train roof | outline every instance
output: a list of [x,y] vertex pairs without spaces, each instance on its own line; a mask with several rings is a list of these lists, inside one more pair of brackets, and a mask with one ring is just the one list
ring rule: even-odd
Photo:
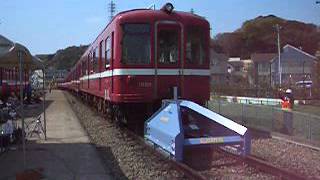
[[81,57],[82,58],[83,56],[88,54],[87,50],[91,50],[92,46],[96,42],[99,37],[109,26],[111,24],[115,22],[125,22],[125,21],[134,19],[138,22],[142,22],[143,19],[146,22],[154,21],[159,20],[178,20],[184,23],[188,24],[195,23],[199,25],[207,25],[210,29],[209,24],[209,23],[205,18],[198,15],[187,12],[178,11],[174,11],[171,13],[167,13],[161,10],[145,9],[131,9],[133,10],[129,10],[120,12],[115,16],[113,18],[107,25],[99,34],[92,43],[91,43],[86,51]]

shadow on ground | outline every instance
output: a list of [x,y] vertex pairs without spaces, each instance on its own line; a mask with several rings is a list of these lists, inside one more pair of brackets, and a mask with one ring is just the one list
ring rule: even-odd
[[[25,105],[24,108],[24,116],[25,118],[36,117],[43,113],[43,105],[42,101],[40,102],[35,104]],[[45,103],[45,109],[46,109],[54,102],[51,100],[46,100]]]
[[[117,161],[108,147],[98,147],[95,149],[90,143],[69,143],[71,144],[49,143],[45,142],[39,143],[35,141],[28,141],[26,151],[26,169],[43,169],[43,177],[46,179],[93,179],[97,180],[104,179],[127,179],[126,177],[119,167],[115,162]],[[23,153],[20,145],[16,151],[8,151],[0,155],[0,180],[14,180],[17,173],[18,173],[23,171]],[[100,152],[96,154],[96,149]],[[105,157],[103,159],[99,156]]]

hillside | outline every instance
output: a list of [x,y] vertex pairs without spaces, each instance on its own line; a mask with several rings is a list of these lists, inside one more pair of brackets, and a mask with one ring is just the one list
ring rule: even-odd
[[280,31],[280,35],[281,47],[287,44],[290,44],[296,47],[301,47],[305,51],[311,54],[315,54],[317,50],[318,46],[320,42],[320,28],[313,24],[307,24],[302,22],[282,19],[273,15],[267,16],[260,16],[254,19],[244,22],[242,26],[237,30],[233,32],[229,33],[222,33],[215,36],[212,42],[214,49],[218,52],[222,52],[227,54],[230,56],[240,56],[243,58],[247,58],[253,53],[260,53],[277,52],[276,35],[275,25],[278,24],[282,27]]
[[82,45],[78,46],[71,46],[64,49],[62,49],[58,50],[55,54],[47,54],[35,55],[44,61],[47,67],[52,67],[56,69],[65,69],[67,70],[71,68],[80,58],[83,53],[84,53],[88,46],[86,45]]

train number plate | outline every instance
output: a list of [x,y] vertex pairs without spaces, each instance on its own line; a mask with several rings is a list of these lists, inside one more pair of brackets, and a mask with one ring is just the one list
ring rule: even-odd
[[138,82],[138,86],[141,87],[148,88],[152,86],[152,83],[150,82]]
[[215,138],[201,138],[200,140],[200,144],[212,144],[219,143],[223,143],[224,141],[223,137],[217,137]]

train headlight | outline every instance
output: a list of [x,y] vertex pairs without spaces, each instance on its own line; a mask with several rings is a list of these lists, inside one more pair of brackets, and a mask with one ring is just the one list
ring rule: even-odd
[[174,7],[171,3],[167,3],[160,9],[163,11],[167,12],[168,13],[172,13],[172,12],[174,8]]

